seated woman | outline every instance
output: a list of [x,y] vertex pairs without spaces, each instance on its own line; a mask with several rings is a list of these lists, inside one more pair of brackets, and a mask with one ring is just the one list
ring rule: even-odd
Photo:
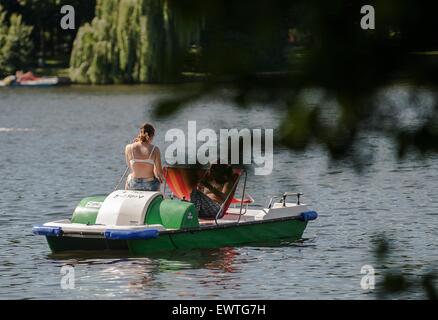
[[38,78],[30,71],[26,72],[28,73],[23,73],[23,71],[19,70],[20,71],[16,71],[16,78],[17,82],[21,82],[37,80]]
[[220,209],[222,203],[226,201],[226,199],[233,187],[233,172],[230,166],[226,165],[214,164],[211,167],[205,178],[201,179],[197,187],[192,190],[190,197],[198,212],[198,216],[201,218],[215,218]]
[[158,191],[163,180],[163,176],[160,152],[159,148],[151,144],[155,134],[155,128],[146,122],[141,128],[138,136],[132,144],[128,144],[125,149],[125,156],[127,164],[131,171],[126,182],[125,189],[129,190]]

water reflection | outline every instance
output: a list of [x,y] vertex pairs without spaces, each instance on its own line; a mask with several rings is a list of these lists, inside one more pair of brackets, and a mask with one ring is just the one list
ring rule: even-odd
[[51,254],[46,257],[63,265],[71,265],[79,268],[85,266],[102,266],[99,277],[104,278],[109,281],[113,281],[124,278],[135,279],[128,282],[127,288],[134,289],[138,289],[149,286],[155,279],[156,275],[166,273],[177,273],[183,270],[188,270],[205,269],[213,272],[230,273],[238,271],[239,267],[234,264],[235,259],[239,254],[236,248],[228,247],[223,248],[191,250],[187,251],[181,250],[177,250],[161,253],[156,253],[152,254],[147,257],[132,257],[126,252],[88,252],[82,251]]
[[[78,251],[50,254],[46,257],[60,265],[69,265],[79,268],[99,267],[99,273],[92,276],[104,279],[107,283],[116,283],[122,279],[129,280],[120,287],[132,291],[148,289],[152,286],[159,286],[159,278],[168,273],[172,273],[176,275],[182,275],[182,271],[189,270],[194,271],[199,269],[204,271],[205,277],[199,280],[198,284],[208,289],[210,287],[225,286],[230,289],[230,285],[234,285],[236,290],[240,284],[233,281],[234,275],[243,272],[246,264],[251,263],[253,258],[240,256],[239,247],[222,247],[224,248],[207,249],[177,250],[151,254],[146,257],[131,257],[127,251],[108,251],[102,252]],[[298,241],[285,239],[247,245],[258,250],[291,246],[301,247],[311,245],[311,239],[302,239]],[[86,275],[81,278],[81,282],[92,280]],[[187,281],[194,280],[190,276]],[[183,297],[187,295],[182,293]]]

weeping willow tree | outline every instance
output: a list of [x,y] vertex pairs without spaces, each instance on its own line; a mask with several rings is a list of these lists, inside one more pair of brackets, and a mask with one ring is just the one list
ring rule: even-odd
[[74,43],[70,61],[70,76],[72,80],[81,83],[105,84],[110,83],[130,83],[163,82],[176,80],[179,71],[176,67],[181,64],[176,60],[183,56],[181,52],[188,49],[191,43],[196,42],[199,36],[202,23],[201,19],[182,28],[178,20],[182,15],[178,13],[179,4],[170,0],[98,0],[96,6],[96,16],[91,23],[86,24],[80,28]]
[[4,76],[8,74],[15,73],[16,69],[21,69],[27,66],[32,49],[32,43],[30,40],[30,35],[33,27],[25,25],[22,21],[22,15],[12,14],[8,20],[5,13],[0,5],[0,76]]

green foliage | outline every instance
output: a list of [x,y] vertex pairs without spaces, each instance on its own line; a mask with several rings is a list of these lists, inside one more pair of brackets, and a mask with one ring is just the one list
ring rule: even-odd
[[24,23],[33,27],[33,31],[31,34],[34,50],[32,63],[36,63],[36,58],[41,58],[45,59],[50,58],[60,60],[65,64],[68,63],[68,58],[70,55],[72,43],[76,35],[77,29],[73,30],[64,30],[60,28],[60,21],[62,17],[60,10],[63,5],[70,5],[74,7],[75,11],[75,18],[76,26],[79,26],[86,22],[90,21],[94,15],[95,0],[13,0],[0,0],[0,5],[2,5],[9,15],[14,14],[21,14]]
[[30,35],[32,31],[32,27],[25,25],[22,21],[22,16],[15,14],[11,15],[7,22],[6,13],[0,5],[0,74],[2,76],[13,73],[18,69],[22,69],[27,66],[32,48],[32,43],[30,39]]
[[166,0],[98,0],[96,6],[96,16],[90,24],[85,24],[78,32],[71,55],[70,64],[70,75],[73,81],[84,83],[103,84],[107,83],[160,82],[174,80],[177,72],[174,64],[180,50],[187,49],[188,35],[199,33],[197,23],[193,24],[189,31],[178,32],[169,4]]
[[381,299],[396,298],[402,297],[410,291],[422,293],[426,299],[437,300],[438,298],[438,289],[436,285],[436,274],[434,271],[424,272],[416,276],[408,275],[404,272],[405,268],[413,269],[412,267],[407,265],[401,266],[394,266],[391,255],[398,250],[387,240],[386,236],[380,235],[374,239],[374,246],[375,266],[382,270],[379,274],[378,278],[381,280],[376,283],[377,297]]

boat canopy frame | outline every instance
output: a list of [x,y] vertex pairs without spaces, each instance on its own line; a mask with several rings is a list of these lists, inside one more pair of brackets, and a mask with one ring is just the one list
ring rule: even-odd
[[[230,198],[233,194],[234,197],[235,192],[240,181],[240,179],[242,174],[241,172],[234,183],[233,187],[222,204],[217,214],[216,213],[215,221],[216,225],[218,224],[218,220],[227,206],[227,204],[230,205]],[[247,177],[247,173],[246,169],[242,168],[241,170],[245,175],[244,183],[241,200],[240,205],[240,210],[238,219],[237,223],[239,223],[242,215],[242,212],[244,199],[246,187]]]

